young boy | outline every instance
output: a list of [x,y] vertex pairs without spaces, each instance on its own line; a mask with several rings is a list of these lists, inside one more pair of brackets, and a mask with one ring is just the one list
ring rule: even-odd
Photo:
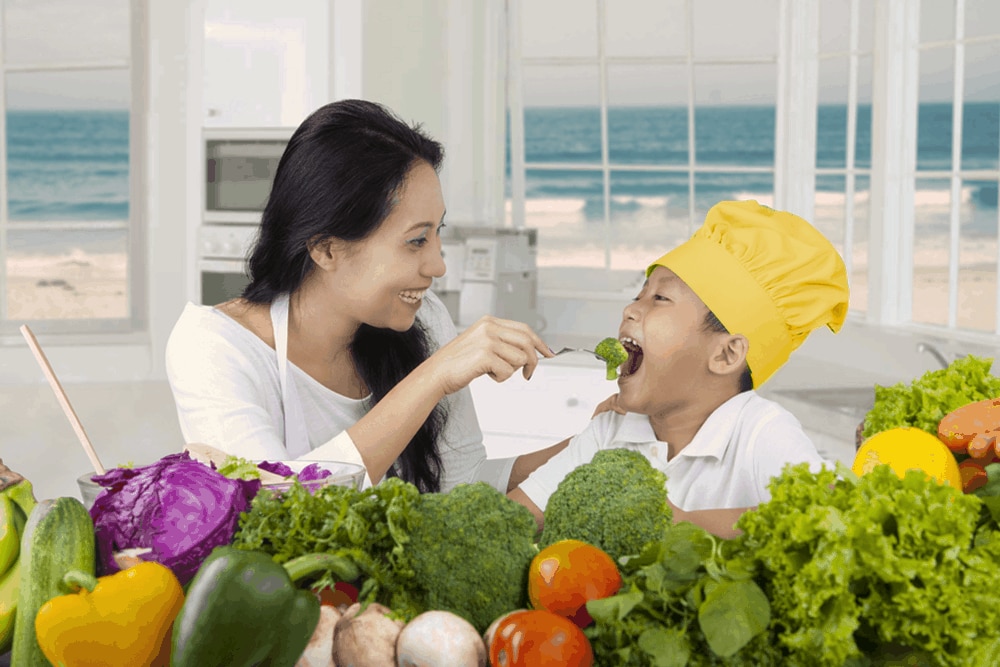
[[825,325],[837,333],[846,317],[849,296],[845,264],[829,241],[805,220],[786,212],[776,211],[752,201],[720,202],[709,211],[702,227],[690,239],[654,262],[647,270],[647,279],[638,296],[624,309],[618,336],[630,354],[618,381],[617,405],[624,414],[614,410],[598,413],[585,430],[507,495],[531,509],[541,527],[547,501],[565,475],[603,449],[624,447],[640,451],[668,477],[667,487],[675,521],[691,521],[724,538],[738,534],[733,525],[742,513],[769,499],[767,484],[786,464],[805,462],[817,467],[824,462],[796,418],[782,407],[754,392],[781,366],[813,330]]

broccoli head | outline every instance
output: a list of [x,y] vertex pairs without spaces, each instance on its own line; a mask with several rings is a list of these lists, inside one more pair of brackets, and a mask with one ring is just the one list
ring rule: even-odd
[[620,341],[615,338],[609,337],[600,341],[594,349],[595,354],[605,360],[607,367],[607,380],[614,380],[618,378],[617,368],[623,364],[628,360],[628,353]]
[[509,611],[527,606],[527,580],[530,563],[538,551],[534,543],[537,528],[534,518],[527,509],[484,482],[457,485],[448,493],[424,493],[413,513],[408,540],[404,545],[399,564],[413,570],[412,588],[404,593],[408,602],[399,606],[418,610],[447,610],[465,618],[482,633],[496,618]]
[[544,527],[539,542],[539,549],[564,539],[577,539],[601,548],[616,560],[622,556],[639,554],[647,543],[661,539],[673,517],[667,499],[666,476],[658,470],[639,452],[619,448],[598,451],[590,462],[577,467],[564,478],[550,498],[544,512]]

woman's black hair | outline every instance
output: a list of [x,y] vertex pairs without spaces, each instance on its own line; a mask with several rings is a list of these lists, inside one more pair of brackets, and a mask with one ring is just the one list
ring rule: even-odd
[[[256,240],[248,259],[249,285],[243,290],[243,299],[256,304],[268,304],[281,294],[294,292],[314,267],[309,250],[316,241],[332,238],[350,242],[362,240],[374,233],[388,216],[410,170],[423,161],[438,170],[443,159],[443,146],[424,134],[418,125],[411,127],[380,104],[361,100],[342,100],[320,107],[296,129],[280,159]],[[353,338],[351,352],[356,371],[371,393],[371,405],[377,403],[401,380],[430,355],[430,340],[419,318],[408,331],[398,332],[362,324]],[[440,491],[441,460],[437,444],[446,416],[442,405],[436,406],[387,474],[395,474],[424,491]]]
[[[717,333],[730,333],[713,312],[709,309],[703,322],[704,331]],[[745,365],[744,369],[739,379],[738,393],[742,393],[753,389],[753,385],[752,374],[749,365]]]

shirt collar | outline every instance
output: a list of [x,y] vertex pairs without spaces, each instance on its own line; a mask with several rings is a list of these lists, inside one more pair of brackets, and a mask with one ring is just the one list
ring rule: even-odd
[[[690,443],[682,449],[678,456],[697,457],[711,457],[722,459],[730,443],[734,424],[739,414],[756,392],[751,390],[736,395],[726,401],[713,411],[699,429]],[[659,442],[646,415],[633,413],[628,413],[621,417],[621,424],[615,440],[624,443],[648,443]]]
[[740,393],[726,401],[713,411],[699,429],[690,443],[679,452],[677,456],[696,457],[712,457],[718,459],[722,459],[732,439],[733,428],[737,420],[738,415],[753,396],[755,392],[751,390]]

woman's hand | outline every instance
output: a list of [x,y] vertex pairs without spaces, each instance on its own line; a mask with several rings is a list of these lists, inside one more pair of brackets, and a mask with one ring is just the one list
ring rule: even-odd
[[531,378],[538,361],[538,353],[547,358],[554,356],[553,352],[528,325],[521,322],[485,316],[471,326],[428,358],[423,364],[436,380],[445,396],[466,387],[472,380],[482,375],[488,375],[498,382],[504,381],[520,368],[526,380]]
[[618,404],[619,394],[615,393],[597,405],[591,419],[604,412],[611,411],[624,415],[628,412]]

